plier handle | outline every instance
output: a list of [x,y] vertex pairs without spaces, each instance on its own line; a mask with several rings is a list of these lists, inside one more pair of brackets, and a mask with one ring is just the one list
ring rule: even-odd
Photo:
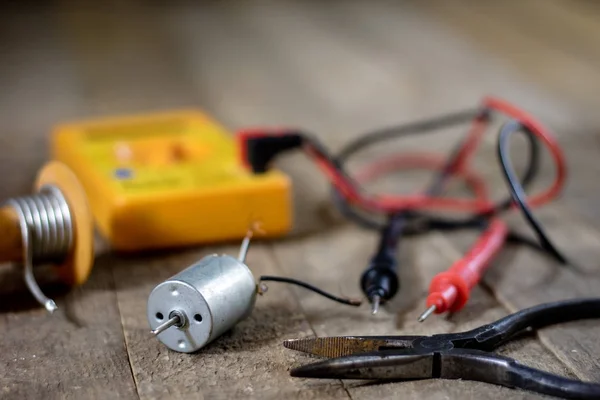
[[489,352],[528,329],[537,329],[549,325],[583,319],[600,318],[600,298],[569,300],[543,304],[517,312],[494,322],[466,332],[425,336],[350,336],[292,339],[284,342],[284,347],[331,359],[291,369],[291,375],[297,377],[339,379],[381,379],[392,380],[437,378],[474,380],[514,388],[519,388],[562,398],[600,399],[600,384],[572,380],[523,365],[513,359]]

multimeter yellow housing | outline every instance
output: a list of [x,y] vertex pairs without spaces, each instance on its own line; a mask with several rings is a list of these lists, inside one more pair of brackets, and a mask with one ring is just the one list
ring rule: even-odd
[[275,170],[255,176],[239,162],[235,141],[227,131],[202,112],[192,110],[167,113],[162,113],[65,124],[55,128],[52,139],[53,158],[69,166],[79,178],[87,194],[94,217],[100,231],[116,250],[129,251],[180,246],[242,238],[253,224],[258,222],[265,236],[278,236],[287,233],[291,226],[291,181],[282,173]]

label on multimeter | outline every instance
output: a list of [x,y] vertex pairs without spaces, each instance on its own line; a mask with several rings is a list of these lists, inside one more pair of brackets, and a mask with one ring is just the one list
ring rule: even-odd
[[257,176],[245,169],[237,158],[237,149],[230,134],[203,114],[192,110],[176,113],[162,114],[69,124],[58,127],[53,137],[53,149],[56,159],[65,163],[78,175],[89,197],[94,216],[101,231],[117,249],[129,250],[184,245],[244,237],[250,222],[260,222],[267,235],[276,236],[288,231],[291,224],[290,182],[286,176],[276,171]]

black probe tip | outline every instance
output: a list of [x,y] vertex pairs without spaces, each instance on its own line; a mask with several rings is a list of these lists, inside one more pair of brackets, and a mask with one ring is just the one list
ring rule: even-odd
[[399,280],[395,271],[396,267],[394,260],[391,263],[372,265],[366,270],[361,279],[361,285],[363,290],[372,306],[372,314],[376,314],[378,312],[380,305],[391,299],[397,292],[399,288]]

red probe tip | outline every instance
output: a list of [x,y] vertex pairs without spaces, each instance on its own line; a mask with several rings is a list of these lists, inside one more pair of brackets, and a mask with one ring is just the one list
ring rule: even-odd
[[471,289],[478,283],[493,258],[500,250],[505,240],[508,230],[507,225],[499,219],[493,219],[487,229],[480,237],[469,252],[461,259],[454,263],[450,269],[435,276],[431,282],[427,299],[428,308],[419,318],[419,322],[423,321],[433,313],[443,313],[447,311],[455,312],[461,309],[469,299]]
[[432,305],[421,314],[418,319],[418,322],[422,322],[426,320],[430,315],[436,311],[436,305]]

